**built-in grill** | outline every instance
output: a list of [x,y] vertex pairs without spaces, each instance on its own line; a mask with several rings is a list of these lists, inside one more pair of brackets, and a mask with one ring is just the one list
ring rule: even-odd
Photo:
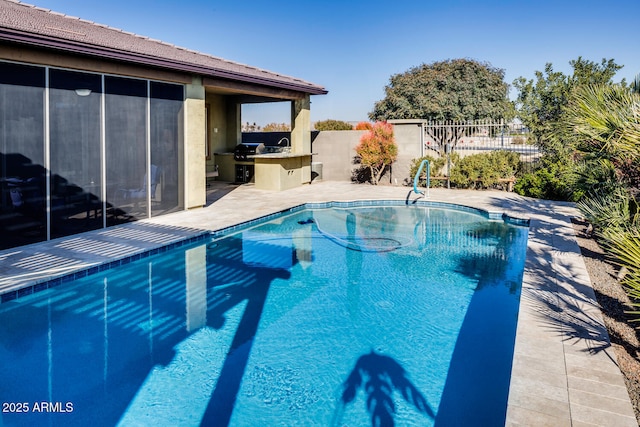
[[237,161],[252,161],[247,157],[252,155],[261,154],[264,152],[265,146],[263,143],[242,143],[236,146],[234,150],[234,159]]
[[236,146],[233,152],[234,159],[237,163],[235,165],[235,182],[247,183],[251,181],[253,177],[255,169],[253,164],[254,162],[253,156],[265,154],[290,153],[291,149],[288,138],[283,138],[275,145],[267,145],[261,142],[244,142]]
[[288,137],[282,137],[277,143],[269,142],[244,142],[236,146],[234,150],[234,159],[237,161],[253,161],[248,156],[263,154],[290,153],[291,149]]

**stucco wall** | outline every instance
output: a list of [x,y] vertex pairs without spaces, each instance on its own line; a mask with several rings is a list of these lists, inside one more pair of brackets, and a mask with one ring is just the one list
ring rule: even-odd
[[412,160],[421,157],[420,148],[421,125],[417,123],[409,123],[405,124],[394,124],[394,134],[398,150],[398,156],[396,161],[392,166],[392,184],[396,184],[400,185],[409,183],[413,179],[409,175]]
[[[355,148],[365,131],[321,131],[312,142],[313,162],[322,162],[323,180],[330,180],[351,181],[353,171],[359,166],[352,162],[356,156]],[[420,157],[420,135],[421,129],[418,123],[411,123],[407,124],[394,124],[394,134],[398,150],[398,160],[392,165],[391,173],[387,173],[380,179],[380,184],[402,185],[410,180],[409,176],[411,161],[416,158]]]
[[364,131],[323,131],[318,133],[317,137],[312,141],[312,162],[321,162],[323,171],[323,180],[328,180],[351,181],[352,171],[355,167],[353,163],[353,159],[356,155],[355,148],[359,142],[360,137],[364,134]]

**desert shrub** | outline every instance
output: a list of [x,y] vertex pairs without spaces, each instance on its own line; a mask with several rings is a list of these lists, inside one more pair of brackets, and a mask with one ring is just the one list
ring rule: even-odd
[[373,128],[373,124],[370,122],[360,122],[355,126],[355,130],[372,130]]
[[290,125],[286,123],[277,123],[273,122],[264,126],[262,129],[263,132],[288,132],[292,129],[290,129]]
[[315,123],[315,129],[318,131],[323,131],[344,130],[353,130],[353,126],[346,122],[338,120],[328,119],[329,120],[319,121]]
[[640,321],[640,231],[636,222],[636,227],[630,227],[625,230],[616,230],[609,232],[604,245],[607,251],[612,254],[617,258],[617,262],[621,267],[626,269],[626,274],[624,274],[621,282],[630,298],[630,305],[634,308],[627,313],[633,316],[635,322]]
[[522,145],[527,143],[527,137],[525,136],[516,136],[511,139],[511,143],[513,144]]
[[514,191],[525,196],[553,200],[571,201],[576,202],[591,194],[614,191],[621,184],[614,164],[608,160],[595,157],[583,156],[576,159],[563,160],[557,160],[546,155],[541,161],[537,169],[530,173],[522,175],[515,184]]
[[576,206],[586,219],[602,237],[606,237],[611,231],[624,231],[629,226],[638,225],[637,204],[626,188],[621,185],[616,188],[617,189],[600,191],[595,191],[577,202]]
[[566,178],[567,182],[571,189],[569,200],[574,201],[578,201],[588,194],[615,192],[621,184],[616,174],[615,166],[609,160],[596,158],[592,159],[586,158],[576,162],[571,165],[572,173],[567,173]]
[[355,149],[359,159],[359,163],[363,166],[369,168],[371,175],[371,180],[372,184],[376,185],[388,167],[396,160],[398,151],[393,132],[393,126],[386,122],[377,122],[371,130],[362,135],[360,142]]
[[360,165],[351,171],[351,181],[355,183],[365,183],[372,182],[372,177],[370,168],[365,166]]
[[535,171],[523,175],[519,177],[514,186],[514,191],[519,194],[530,197],[552,200],[571,200],[571,196],[573,192],[570,182],[573,179],[568,179],[569,175],[573,173],[573,169],[570,165],[560,162],[552,162],[544,161]]
[[460,188],[491,188],[501,184],[499,180],[502,179],[513,178],[518,171],[520,160],[518,154],[510,151],[492,151],[494,152],[471,155],[459,159],[451,170],[451,175],[450,180],[453,185]]
[[608,253],[614,256],[621,269],[626,269],[626,274],[621,275],[621,283],[626,291],[630,298],[630,304],[634,310],[627,312],[633,316],[635,321],[640,321],[640,216],[638,202],[622,182],[615,188],[602,189],[589,193],[575,205],[593,227],[595,236]]
[[[438,158],[435,158],[431,156],[424,156],[419,158],[413,159],[410,168],[410,180],[409,184],[413,185],[413,179],[418,170],[419,167],[423,160],[429,160],[430,164],[430,176],[432,177],[437,176],[442,174],[442,170],[446,163],[446,158],[442,157]],[[419,180],[418,186],[422,187],[426,187],[426,177],[423,173]],[[442,181],[436,181],[430,180],[430,186],[432,187],[439,186],[443,185]]]

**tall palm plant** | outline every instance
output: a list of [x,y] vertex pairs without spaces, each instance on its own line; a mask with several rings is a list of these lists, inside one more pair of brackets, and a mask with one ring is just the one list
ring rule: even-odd
[[621,266],[627,269],[627,273],[624,277],[622,282],[631,300],[631,305],[636,309],[629,312],[635,317],[634,321],[640,321],[640,231],[637,226],[635,228],[623,230],[611,230],[605,234],[607,238],[605,244],[607,250],[617,258]]
[[620,85],[595,85],[581,87],[575,92],[573,100],[567,109],[568,124],[579,140],[578,148],[584,151],[596,153],[615,162],[625,161],[640,158],[640,93],[635,93]]
[[621,185],[613,190],[593,194],[578,203],[578,207],[588,220],[598,229],[597,233],[608,252],[616,257],[620,265],[626,268],[628,272],[623,280],[634,307],[638,309],[632,312],[640,321],[640,224],[638,204],[633,194],[638,191],[639,182],[637,178],[640,161],[640,74],[631,85],[631,90],[620,85],[606,85],[582,87],[576,91],[573,101],[567,109],[568,126],[576,137],[578,149],[612,162],[616,167]]
[[584,217],[595,229],[598,236],[606,240],[608,235],[612,230],[621,231],[628,226],[632,217],[630,210],[630,195],[628,191],[622,187],[618,187],[612,191],[601,191],[590,195],[577,202],[576,206],[580,211]]
[[619,188],[609,193],[602,192],[583,199],[577,203],[577,207],[585,217],[596,229],[596,234],[608,253],[616,258],[619,265],[627,271],[623,278],[622,282],[631,300],[631,305],[636,309],[629,312],[635,317],[634,321],[640,321],[640,213],[632,207],[637,207],[637,203],[628,191]]

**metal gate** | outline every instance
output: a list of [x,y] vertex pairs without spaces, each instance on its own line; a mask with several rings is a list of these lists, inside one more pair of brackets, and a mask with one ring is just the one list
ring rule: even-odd
[[503,150],[519,153],[523,172],[531,171],[541,154],[538,146],[534,144],[527,129],[518,120],[506,123],[502,120],[498,121],[482,120],[469,122],[438,121],[428,121],[423,123],[423,131],[422,152],[423,156],[442,157],[451,152],[457,152],[462,157],[474,154]]

